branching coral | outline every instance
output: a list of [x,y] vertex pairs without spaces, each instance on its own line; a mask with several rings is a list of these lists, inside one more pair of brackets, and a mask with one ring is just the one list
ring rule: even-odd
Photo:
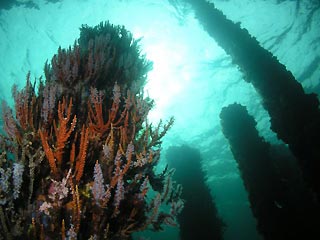
[[[53,239],[131,239],[131,233],[149,228],[160,230],[163,224],[175,225],[175,218],[183,206],[179,193],[172,184],[171,178],[172,172],[165,169],[159,176],[153,171],[160,158],[161,139],[173,123],[173,118],[166,124],[160,123],[155,129],[147,123],[147,115],[153,104],[151,100],[142,95],[147,72],[151,65],[140,53],[138,43],[124,27],[114,26],[108,23],[102,23],[95,27],[82,26],[80,38],[71,49],[59,49],[52,59],[51,64],[47,62],[45,66],[45,82],[40,79],[37,90],[31,83],[28,74],[26,86],[20,91],[14,86],[15,113],[3,102],[4,134],[0,136],[1,149],[0,154],[0,230],[6,238]],[[172,208],[170,213],[162,212],[160,205],[169,203]]]

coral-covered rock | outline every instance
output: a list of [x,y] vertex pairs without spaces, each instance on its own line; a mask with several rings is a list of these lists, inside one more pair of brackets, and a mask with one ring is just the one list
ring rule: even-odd
[[13,88],[15,112],[4,101],[3,106],[4,130],[5,134],[1,135],[0,166],[0,230],[6,238],[33,239],[130,239],[133,232],[140,231],[152,226],[157,231],[164,224],[175,225],[175,216],[180,209],[173,209],[168,213],[160,211],[160,207],[163,202],[175,208],[180,197],[172,193],[176,188],[168,188],[165,183],[171,174],[166,170],[158,176],[153,170],[159,160],[161,139],[173,123],[173,118],[166,124],[161,123],[155,128],[148,125],[146,117],[154,102],[143,96],[143,88],[151,63],[141,55],[138,43],[125,28],[107,23],[102,23],[95,27],[82,26],[80,38],[68,49],[59,49],[50,62],[45,64],[45,81],[40,79],[36,87],[31,83],[28,74],[26,86],[21,90]]

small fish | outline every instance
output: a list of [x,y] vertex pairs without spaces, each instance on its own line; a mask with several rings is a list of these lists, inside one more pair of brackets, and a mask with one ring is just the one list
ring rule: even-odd
[[282,209],[284,207],[281,205],[276,201],[274,201],[274,203],[276,206],[277,207],[280,209]]

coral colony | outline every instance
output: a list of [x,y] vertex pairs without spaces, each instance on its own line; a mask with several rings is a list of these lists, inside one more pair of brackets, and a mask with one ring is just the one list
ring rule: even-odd
[[[180,198],[181,188],[171,180],[173,171],[166,168],[160,173],[156,174],[155,169],[160,157],[161,140],[173,123],[173,118],[165,124],[161,122],[156,126],[147,123],[147,115],[153,104],[152,100],[143,96],[143,88],[151,65],[140,52],[138,43],[124,27],[115,26],[107,22],[94,27],[82,26],[80,37],[69,49],[59,49],[50,62],[45,64],[45,80],[40,79],[33,84],[28,73],[25,87],[21,90],[13,86],[14,109],[12,110],[4,100],[2,104],[3,123],[3,132],[0,137],[0,229],[1,239],[132,239],[132,233],[147,229],[162,230],[164,225],[176,225],[176,215],[182,210],[183,202]],[[168,205],[167,211],[162,210],[161,205]]]

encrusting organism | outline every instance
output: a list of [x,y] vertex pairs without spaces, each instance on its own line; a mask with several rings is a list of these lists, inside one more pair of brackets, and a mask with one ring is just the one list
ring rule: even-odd
[[[4,100],[2,104],[3,122],[3,133],[0,137],[0,231],[2,236],[7,239],[132,239],[132,233],[150,228],[156,230],[161,230],[163,225],[176,225],[175,218],[184,206],[177,191],[179,187],[174,183],[168,186],[172,173],[166,168],[161,174],[156,174],[155,168],[160,158],[161,140],[173,123],[173,118],[165,124],[161,122],[154,128],[147,120],[147,115],[153,105],[153,101],[143,95],[143,89],[151,63],[141,54],[138,43],[124,27],[115,26],[107,22],[94,27],[82,26],[80,37],[73,46],[66,49],[59,48],[51,61],[45,64],[45,80],[39,79],[32,83],[28,73],[26,86],[21,90],[14,86],[13,93],[15,106],[13,111]],[[172,207],[165,212],[161,207],[164,203]]]
[[217,9],[212,1],[200,0],[185,0],[191,4],[195,11],[195,14],[207,33],[221,46],[232,59],[233,63],[237,65],[242,74],[245,81],[251,83],[261,97],[261,102],[264,108],[268,113],[270,117],[271,130],[275,133],[280,140],[287,144],[290,150],[297,159],[305,181],[314,192],[320,203],[320,147],[320,139],[319,135],[320,129],[320,112],[319,108],[320,102],[316,93],[307,93],[302,85],[288,69],[268,50],[262,47],[256,38],[250,35],[247,29],[241,28],[240,24],[234,23],[224,15],[221,11]]
[[[310,239],[320,235],[318,218],[319,214],[319,204],[316,199],[314,194],[307,186],[302,177],[301,170],[298,166],[296,160],[285,145],[277,145],[267,142],[265,138],[261,137],[256,127],[257,123],[253,116],[250,115],[246,107],[237,103],[233,103],[223,108],[220,114],[222,132],[229,142],[231,151],[236,161],[245,188],[248,194],[248,198],[253,215],[257,221],[257,230],[265,240],[300,239]],[[179,218],[183,215],[183,210]]]

